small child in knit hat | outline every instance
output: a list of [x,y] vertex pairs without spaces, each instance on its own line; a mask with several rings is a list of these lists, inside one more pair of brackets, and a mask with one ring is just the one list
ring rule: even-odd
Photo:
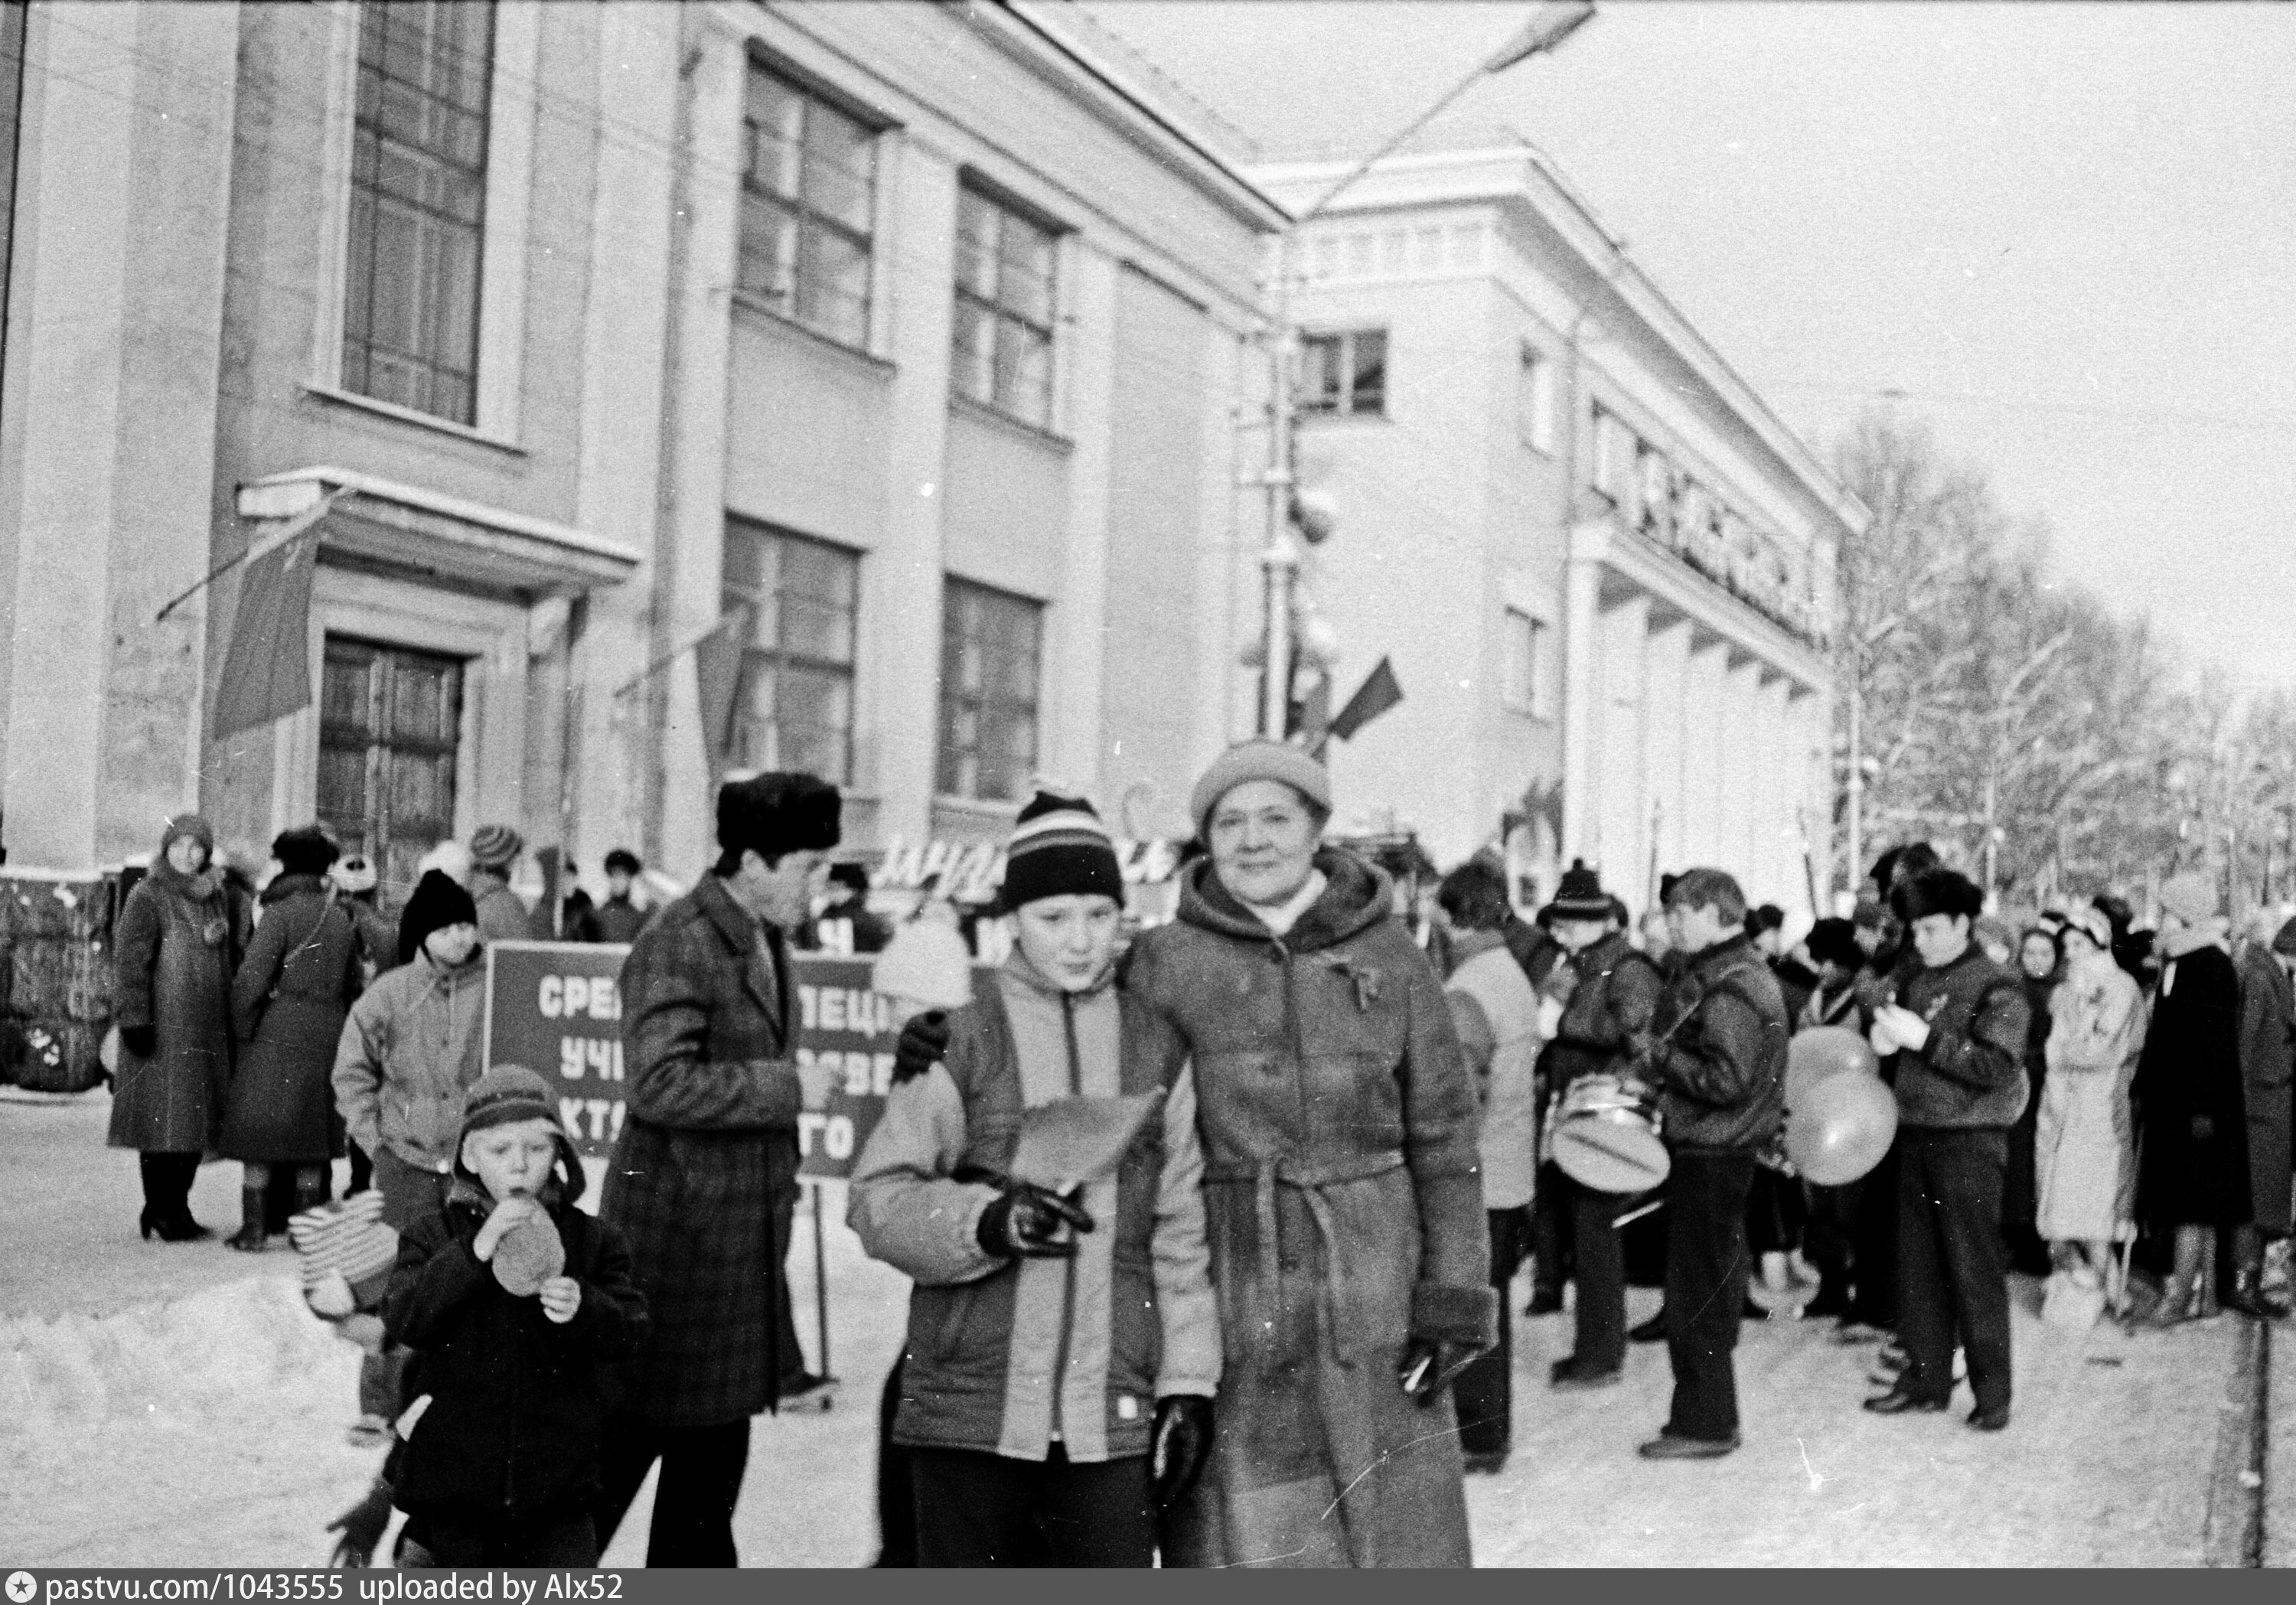
[[393,1480],[396,1505],[409,1513],[408,1539],[439,1566],[591,1567],[600,1552],[591,1511],[599,1493],[602,1429],[607,1408],[599,1372],[636,1352],[648,1319],[626,1242],[617,1229],[576,1208],[587,1180],[543,1077],[521,1066],[496,1066],[470,1088],[457,1142],[453,1180],[444,1207],[405,1232],[382,1314],[391,1338],[418,1352],[422,1389]]

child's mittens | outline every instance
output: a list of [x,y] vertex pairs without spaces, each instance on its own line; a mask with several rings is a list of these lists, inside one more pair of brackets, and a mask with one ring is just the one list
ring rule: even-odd
[[339,1271],[330,1270],[306,1290],[306,1302],[315,1314],[324,1319],[337,1321],[351,1315],[357,1309],[356,1297],[347,1278]]
[[561,1279],[565,1265],[564,1246],[556,1228],[547,1216],[537,1211],[504,1230],[495,1245],[490,1265],[496,1280],[505,1290],[517,1297],[535,1296],[553,1279]]

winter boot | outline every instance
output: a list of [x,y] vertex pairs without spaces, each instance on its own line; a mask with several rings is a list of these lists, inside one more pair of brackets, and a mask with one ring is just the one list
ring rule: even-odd
[[328,1178],[315,1167],[298,1169],[295,1176],[291,1214],[302,1214],[328,1201],[330,1190]]
[[261,1186],[242,1186],[243,1224],[241,1230],[226,1240],[227,1248],[244,1252],[258,1252],[266,1249],[267,1240],[265,1216],[266,1189]]
[[2290,1314],[2290,1306],[2284,1299],[2266,1291],[2263,1285],[2264,1244],[2260,1235],[2245,1228],[2239,1234],[2231,1293],[2225,1300],[2226,1306],[2256,1319],[2282,1319]]

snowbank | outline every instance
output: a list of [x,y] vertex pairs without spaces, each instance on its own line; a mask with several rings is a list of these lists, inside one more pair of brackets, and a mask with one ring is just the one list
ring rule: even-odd
[[11,1408],[0,1412],[0,1454],[67,1445],[97,1425],[131,1418],[159,1425],[194,1426],[237,1411],[253,1396],[340,1366],[349,1348],[308,1310],[294,1282],[277,1276],[251,1276],[195,1292],[164,1306],[94,1317],[79,1314],[0,1318],[0,1376],[7,1388]]

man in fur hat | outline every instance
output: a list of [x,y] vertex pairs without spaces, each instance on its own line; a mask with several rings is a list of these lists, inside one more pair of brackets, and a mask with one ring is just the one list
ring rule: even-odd
[[621,972],[628,1110],[604,1187],[600,1214],[628,1237],[652,1320],[631,1400],[607,1437],[597,1534],[603,1550],[654,1461],[662,1462],[646,1560],[649,1566],[735,1566],[731,1521],[747,1460],[750,1417],[780,1403],[797,1341],[782,1276],[798,1189],[800,1111],[826,1103],[831,1072],[797,1062],[787,955],[790,936],[808,920],[840,834],[840,793],[808,774],[767,774],[723,785],[716,805],[720,857],[691,893],[662,908],[638,937]]

